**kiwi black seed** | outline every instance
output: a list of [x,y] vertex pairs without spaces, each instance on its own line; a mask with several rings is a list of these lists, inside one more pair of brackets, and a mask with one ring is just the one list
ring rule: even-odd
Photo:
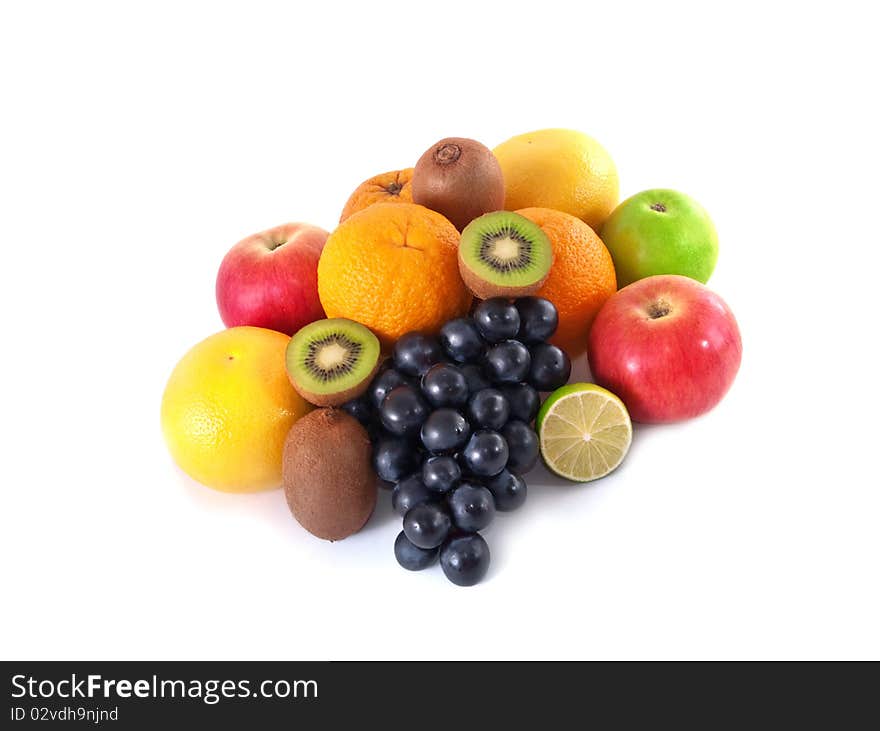
[[519,297],[533,294],[540,289],[550,272],[553,262],[553,250],[549,239],[540,227],[520,214],[504,211],[497,211],[480,216],[467,225],[462,233],[458,254],[459,267],[463,280],[474,294],[481,299],[496,297]]
[[491,150],[473,139],[451,137],[439,141],[424,153],[415,166],[411,183],[413,201],[442,214],[460,231],[473,219],[485,213],[502,209],[504,205],[504,185],[501,167]]
[[282,463],[282,483],[289,507],[296,520],[311,533],[326,540],[340,540],[360,530],[373,512],[377,498],[377,476],[372,466],[370,441],[366,431],[360,423],[341,409],[316,409],[294,423],[285,441]]
[[319,406],[337,406],[361,395],[367,388],[379,365],[380,345],[375,335],[365,326],[344,318],[318,320],[300,329],[291,339],[286,352],[286,367],[290,381],[299,394],[308,401]]

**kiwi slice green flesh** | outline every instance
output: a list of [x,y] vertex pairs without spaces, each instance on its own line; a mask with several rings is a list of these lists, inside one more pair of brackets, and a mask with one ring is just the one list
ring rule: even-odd
[[462,278],[475,295],[483,299],[496,296],[517,297],[536,293],[548,276],[553,262],[553,253],[550,241],[540,227],[520,214],[506,211],[497,211],[480,216],[469,223],[462,232],[459,248],[459,266]]
[[316,321],[302,328],[292,338],[286,350],[286,368],[292,385],[306,400],[319,406],[333,406],[340,405],[362,394],[368,386],[378,367],[380,354],[380,345],[378,339],[368,328],[354,321],[342,318],[335,318]]

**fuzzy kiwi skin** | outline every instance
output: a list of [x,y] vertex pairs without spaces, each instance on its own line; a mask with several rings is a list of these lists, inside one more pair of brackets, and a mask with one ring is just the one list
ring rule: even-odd
[[362,395],[368,388],[379,368],[379,360],[372,370],[362,381],[343,391],[329,394],[317,394],[309,391],[297,382],[295,375],[288,372],[290,382],[294,388],[305,400],[314,405],[324,407],[340,406],[345,403]]
[[415,166],[411,183],[413,202],[443,214],[460,231],[473,219],[488,212],[503,210],[505,195],[503,176],[500,165],[491,150],[475,140],[466,138],[450,137],[439,141],[424,153]]
[[358,421],[341,409],[320,409],[311,412],[294,423],[283,446],[282,483],[288,505],[294,517],[304,528],[317,537],[332,541],[341,540],[359,531],[366,524],[377,502],[378,480],[372,465],[372,448],[366,431]]
[[494,297],[516,298],[533,295],[538,292],[545,282],[552,270],[552,263],[546,274],[539,280],[532,284],[519,286],[507,286],[490,282],[479,275],[470,268],[462,255],[462,251],[459,247],[458,255],[459,271],[464,282],[470,291],[478,298],[482,300]]

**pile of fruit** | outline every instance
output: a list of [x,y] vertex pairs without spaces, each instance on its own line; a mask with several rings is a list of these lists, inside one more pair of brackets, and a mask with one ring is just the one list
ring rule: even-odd
[[[526,476],[540,457],[551,471],[576,483],[607,476],[623,462],[632,440],[632,422],[663,423],[695,417],[713,408],[730,388],[741,362],[741,341],[735,318],[723,300],[704,286],[716,265],[717,232],[704,209],[686,195],[665,189],[646,190],[618,204],[618,176],[610,156],[595,140],[579,132],[555,129],[520,135],[490,150],[475,140],[449,137],[431,146],[413,167],[381,174],[362,183],[349,198],[333,233],[302,223],[286,224],[246,238],[225,254],[216,281],[217,304],[227,329],[200,342],[183,357],[170,376],[162,401],[162,427],[171,454],[184,472],[209,487],[234,493],[283,487],[290,510],[300,525],[317,537],[337,542],[360,530],[373,514],[381,485],[392,488],[390,501],[404,522],[393,549],[400,566],[419,571],[437,562],[452,583],[469,587],[487,574],[491,552],[481,534],[497,514],[521,507],[527,496]],[[593,382],[569,383],[573,359],[586,352]]]

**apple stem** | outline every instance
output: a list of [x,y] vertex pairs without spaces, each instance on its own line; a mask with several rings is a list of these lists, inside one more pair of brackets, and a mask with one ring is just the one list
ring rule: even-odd
[[671,307],[665,300],[659,300],[651,303],[648,307],[648,314],[651,319],[659,319],[668,315],[671,311]]

